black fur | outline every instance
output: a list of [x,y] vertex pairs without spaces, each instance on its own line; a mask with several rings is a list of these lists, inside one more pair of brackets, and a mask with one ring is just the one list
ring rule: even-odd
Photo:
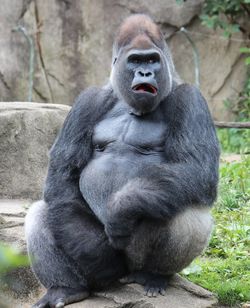
[[143,166],[140,170],[140,176],[132,180],[118,192],[119,198],[115,194],[108,205],[109,211],[108,222],[106,226],[106,231],[109,236],[128,236],[134,229],[135,222],[143,218],[169,219],[187,207],[195,205],[200,206],[211,206],[216,198],[218,177],[218,159],[219,155],[218,142],[212,120],[205,101],[197,88],[186,84],[182,84],[175,89],[172,94],[168,96],[162,104],[162,108],[168,127],[168,132],[166,136],[164,148],[165,164],[151,164]]
[[[119,191],[120,196],[118,200],[114,196],[108,206],[110,210],[106,227],[106,232],[111,238],[128,236],[134,229],[135,223],[144,217],[159,219],[168,219],[189,205],[211,206],[216,197],[216,192],[218,177],[218,145],[214,127],[206,103],[197,88],[184,84],[177,87],[165,100],[162,104],[162,108],[168,127],[168,131],[164,148],[165,164],[151,164],[140,170],[140,177],[133,179],[131,183]],[[114,105],[116,99],[111,89],[104,89],[92,88],[82,94],[72,109],[56,142],[52,149],[49,170],[44,194],[44,198],[49,207],[48,222],[57,242],[69,255],[86,269],[86,261],[97,253],[102,264],[105,260],[104,254],[100,254],[101,246],[105,250],[109,243],[105,235],[93,248],[89,230],[97,225],[104,229],[103,225],[96,219],[80,192],[79,187],[79,178],[81,171],[90,159],[93,149],[91,138],[94,126]],[[84,217],[84,216],[92,216],[92,225],[87,224]],[[99,269],[94,260],[96,270],[99,274]],[[93,267],[90,261],[87,268]]]

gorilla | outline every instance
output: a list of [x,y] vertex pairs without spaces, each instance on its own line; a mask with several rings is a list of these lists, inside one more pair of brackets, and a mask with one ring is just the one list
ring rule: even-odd
[[214,125],[205,100],[198,89],[191,85],[182,83],[175,70],[171,56],[162,33],[156,24],[146,15],[137,14],[129,17],[124,21],[118,31],[113,47],[112,71],[109,83],[102,88],[92,87],[82,92],[72,108],[50,152],[50,159],[43,200],[32,205],[26,217],[26,239],[33,270],[39,280],[48,291],[33,307],[61,307],[88,297],[91,291],[106,287],[111,283],[118,280],[122,283],[134,282],[143,285],[147,296],[164,295],[170,277],[187,266],[206,246],[212,229],[211,206],[216,198],[218,177],[219,148]]

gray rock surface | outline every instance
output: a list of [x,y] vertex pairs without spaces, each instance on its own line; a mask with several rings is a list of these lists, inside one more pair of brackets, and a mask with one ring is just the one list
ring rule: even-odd
[[112,45],[114,34],[121,21],[132,13],[146,13],[151,15],[160,26],[170,45],[180,75],[184,80],[194,83],[194,68],[192,50],[190,44],[182,34],[177,31],[182,25],[191,31],[191,35],[199,51],[201,75],[201,89],[208,101],[215,117],[220,120],[229,119],[232,115],[223,108],[223,99],[236,96],[238,92],[242,89],[245,78],[245,69],[244,60],[239,51],[239,47],[245,44],[240,33],[233,36],[233,40],[229,41],[225,39],[220,31],[214,32],[202,26],[198,17],[203,0],[189,0],[178,6],[175,0],[154,0],[137,0],[133,1],[125,0],[80,0],[76,1],[42,0],[2,0],[0,14],[0,42],[1,46],[0,61],[0,100],[10,101],[17,100],[26,100],[28,89],[29,49],[25,38],[19,33],[11,32],[12,28],[18,24],[24,25],[34,40],[36,57],[35,64],[34,89],[33,93],[35,101],[66,104],[70,105],[81,90],[91,85],[102,85],[109,79]]
[[[27,209],[32,202],[28,200],[14,200],[0,199],[0,244],[5,243],[12,247],[18,251],[22,254],[26,254],[27,252],[25,239],[24,232],[24,220],[26,213]],[[11,298],[19,297],[19,301],[26,301],[29,296],[33,297],[37,295],[40,290],[40,286],[34,275],[29,267],[22,267],[11,271],[4,277],[3,282],[5,292],[5,296],[7,299],[8,307],[17,307],[18,302],[14,302],[16,306],[13,305]],[[0,308],[2,302],[6,303],[6,301],[1,300],[0,296]]]
[[[217,302],[212,293],[176,275],[170,283],[165,296],[160,296],[156,298],[148,298],[143,295],[143,288],[136,284],[127,285],[123,286],[119,285],[114,286],[102,292],[95,293],[89,298],[81,302],[70,305],[67,307],[76,308],[167,308],[206,308],[210,307]],[[0,200],[0,242],[7,243],[19,248],[22,252],[26,252],[25,244],[23,223],[26,210],[30,206],[30,201],[26,200]],[[38,284],[36,279],[29,268],[22,268],[11,273],[7,276],[8,290],[4,292],[5,299],[4,303],[7,303],[7,307],[13,307],[28,308],[46,291]]]
[[47,171],[48,159],[48,153],[62,124],[71,107],[62,105],[16,102],[14,103],[0,103],[0,197],[5,198],[16,198],[39,199],[41,196],[44,179]]

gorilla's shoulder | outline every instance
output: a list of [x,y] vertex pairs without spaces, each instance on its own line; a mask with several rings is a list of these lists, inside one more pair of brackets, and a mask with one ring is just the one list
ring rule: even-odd
[[64,125],[64,132],[71,131],[82,130],[84,125],[86,127],[88,126],[92,126],[105,114],[112,108],[115,102],[114,96],[112,88],[108,87],[101,88],[97,87],[90,87],[80,93],[80,94],[75,101],[69,113],[66,118]]
[[172,102],[177,106],[181,107],[182,106],[186,109],[202,106],[207,106],[206,100],[205,99],[197,86],[186,83],[184,83],[175,87],[168,97],[167,96],[167,100]]
[[191,95],[189,96],[197,95],[197,94],[201,95],[201,93],[198,87],[194,85],[186,83],[179,84],[181,85],[176,86],[172,92],[173,95],[186,95],[184,96]]
[[80,109],[84,108],[85,110],[88,109],[92,110],[92,111],[96,110],[96,111],[104,108],[109,105],[114,101],[114,97],[113,90],[110,86],[100,87],[94,87],[94,86],[86,89],[80,93],[80,94],[75,101],[73,106],[74,110],[75,108]]

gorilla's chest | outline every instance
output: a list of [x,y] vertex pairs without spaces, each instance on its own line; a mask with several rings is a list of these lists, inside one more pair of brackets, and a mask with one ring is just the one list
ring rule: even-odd
[[93,142],[94,146],[107,150],[116,149],[127,151],[130,149],[131,152],[135,151],[138,154],[151,155],[149,154],[155,155],[162,152],[165,140],[166,132],[167,128],[162,115],[158,110],[150,114],[140,117],[134,115],[129,113],[129,109],[125,105],[120,104],[110,111],[103,120],[96,125],[93,136]]

